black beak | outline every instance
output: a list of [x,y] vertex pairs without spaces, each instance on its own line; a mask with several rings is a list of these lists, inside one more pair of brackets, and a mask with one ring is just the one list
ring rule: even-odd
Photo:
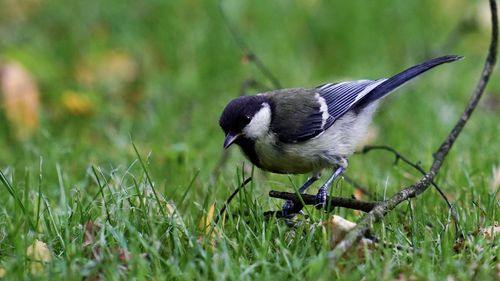
[[241,135],[241,133],[237,134],[235,134],[230,132],[227,134],[226,135],[224,143],[224,149],[226,149],[232,145],[236,139],[238,139]]

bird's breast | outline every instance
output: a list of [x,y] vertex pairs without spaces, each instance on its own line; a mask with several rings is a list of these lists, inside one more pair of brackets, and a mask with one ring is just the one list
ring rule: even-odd
[[270,172],[286,174],[304,174],[318,171],[328,166],[324,158],[320,155],[321,152],[311,150],[307,145],[303,147],[303,144],[288,144],[279,142],[274,134],[269,134],[264,137],[258,139],[255,142],[254,148],[255,154],[258,157],[259,167]]

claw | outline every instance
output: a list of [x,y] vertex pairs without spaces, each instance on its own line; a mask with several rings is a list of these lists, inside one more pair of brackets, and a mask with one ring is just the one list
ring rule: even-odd
[[295,214],[290,212],[290,210],[293,210],[294,206],[294,204],[292,200],[286,200],[282,207],[282,216],[286,218],[292,218]]
[[325,207],[327,202],[326,201],[327,194],[327,190],[324,186],[319,189],[317,194],[315,198],[315,208],[317,209],[321,209]]

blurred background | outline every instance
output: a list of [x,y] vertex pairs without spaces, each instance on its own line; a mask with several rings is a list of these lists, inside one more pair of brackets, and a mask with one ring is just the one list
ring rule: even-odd
[[[255,79],[271,90],[273,85],[244,54],[231,35],[219,9],[219,2],[194,0],[124,1],[0,0],[0,168],[9,171],[11,176],[22,178],[27,170],[36,175],[42,158],[47,194],[57,194],[61,170],[66,187],[84,187],[89,180],[89,167],[96,165],[109,172],[119,169],[125,170],[137,157],[132,146],[133,141],[143,157],[149,156],[148,167],[163,194],[176,198],[195,177],[195,200],[211,194],[220,200],[228,193],[227,186],[212,174],[221,156],[223,135],[218,126],[218,117],[227,102],[240,94],[240,86],[246,79]],[[487,50],[490,28],[487,1],[448,0],[376,1],[288,1],[243,0],[222,2],[227,19],[248,45],[285,87],[313,87],[322,83],[348,79],[375,79],[388,76],[431,57],[446,54],[465,55],[465,60],[439,67],[387,99],[380,109],[366,143],[387,144],[428,165],[434,151],[454,124],[465,104],[479,76]],[[440,176],[448,185],[466,188],[475,177],[486,186],[492,186],[499,155],[500,84],[497,70],[477,111],[465,130]],[[392,157],[381,154],[370,156],[354,156],[348,173],[375,189],[391,170]],[[244,160],[235,148],[220,176],[234,180],[236,169]],[[406,170],[401,170],[398,177],[413,180]],[[287,189],[288,179],[273,176]]]

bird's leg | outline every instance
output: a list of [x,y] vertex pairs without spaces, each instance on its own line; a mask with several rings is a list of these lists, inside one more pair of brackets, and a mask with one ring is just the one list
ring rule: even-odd
[[316,199],[316,201],[315,208],[320,209],[326,206],[326,204],[327,190],[334,180],[334,179],[344,172],[347,166],[348,165],[340,165],[328,179],[323,186],[319,189],[315,199]]
[[[313,174],[309,179],[308,177],[307,181],[298,189],[299,193],[303,193],[316,181],[320,178],[320,173],[315,173],[317,174]],[[289,217],[293,216],[293,213],[289,212],[295,208],[294,203],[292,200],[286,200],[282,207],[282,215],[285,217]]]

